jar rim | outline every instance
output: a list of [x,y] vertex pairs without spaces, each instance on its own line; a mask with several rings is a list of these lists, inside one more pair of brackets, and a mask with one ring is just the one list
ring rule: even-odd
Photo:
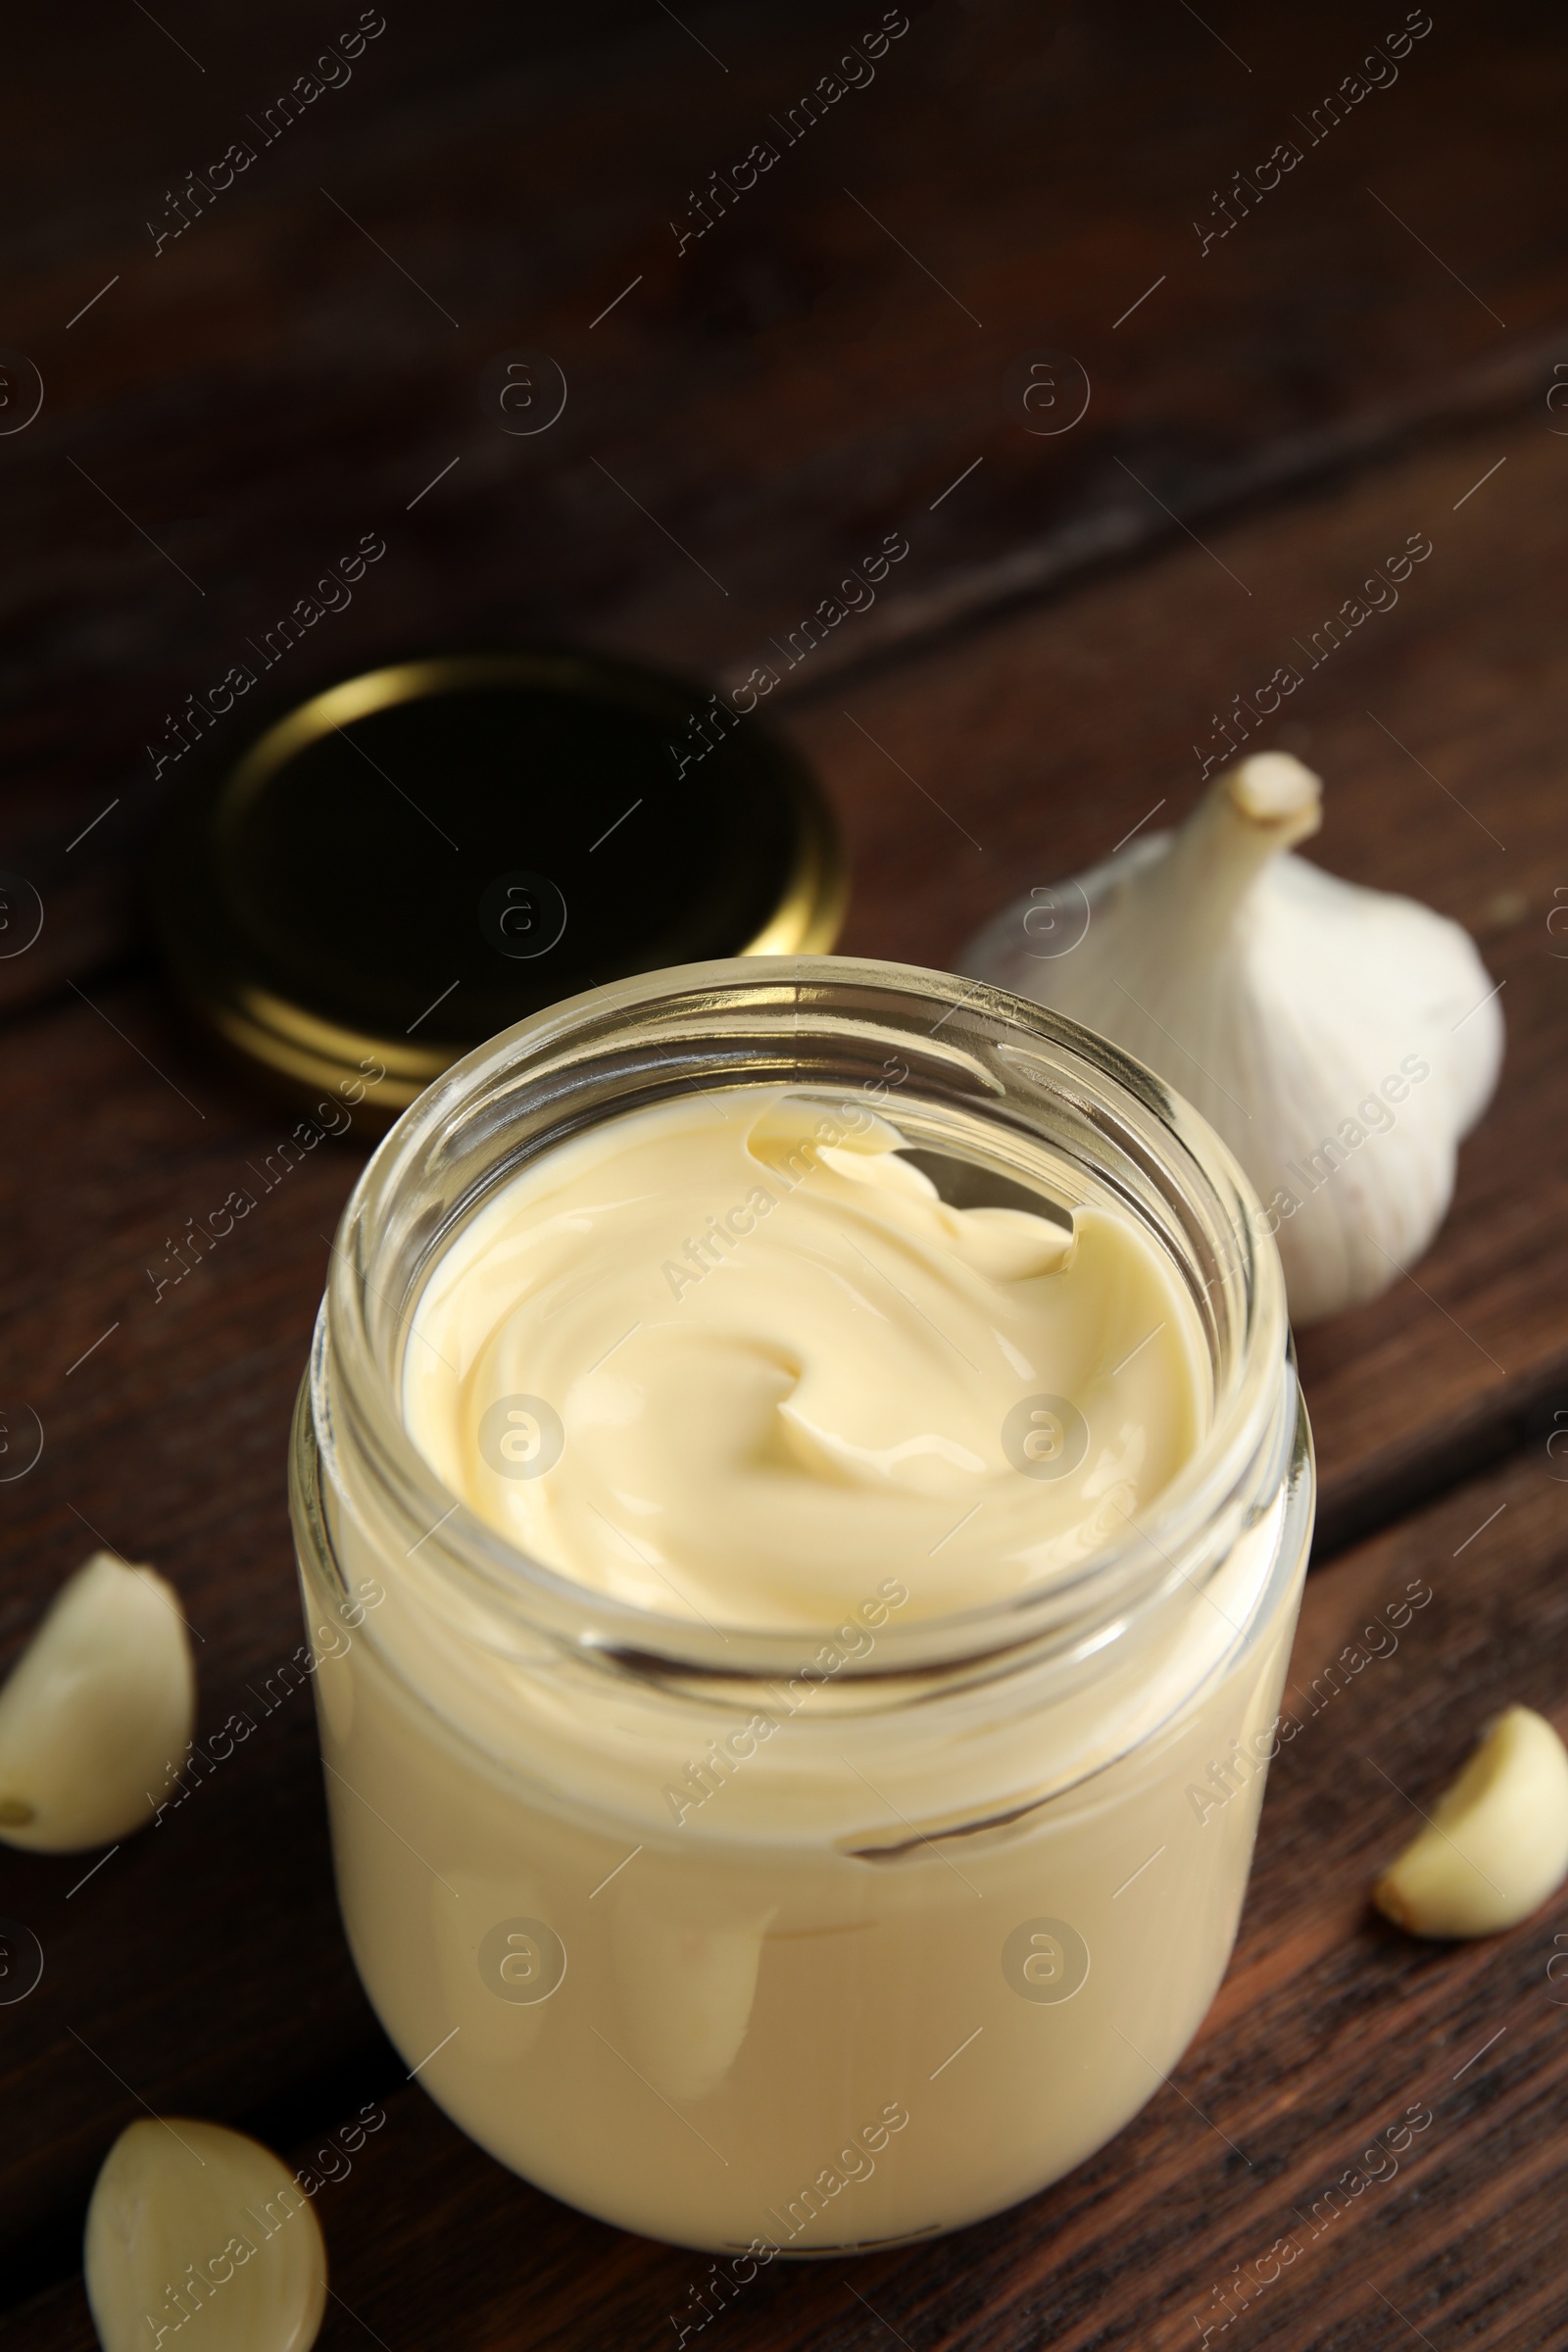
[[[434,1259],[479,1199],[525,1160],[599,1118],[696,1088],[680,1057],[707,1043],[713,1053],[707,1085],[756,1083],[759,1023],[783,1046],[810,1037],[819,1058],[779,1084],[846,1086],[819,1059],[826,1039],[850,1060],[868,1038],[918,1058],[922,1080],[906,1100],[936,1094],[989,1115],[998,1132],[1060,1147],[1060,1121],[1102,1153],[1101,1165],[1170,1251],[1194,1291],[1215,1370],[1210,1425],[1188,1461],[1118,1538],[1073,1569],[1023,1592],[883,1630],[871,1660],[848,1662],[835,1681],[885,1681],[1063,1648],[1093,1651],[1183,1582],[1200,1591],[1259,1500],[1277,1489],[1295,1438],[1297,1413],[1282,1268],[1255,1193],[1208,1123],[1162,1080],[1096,1033],[1027,999],[926,967],[836,956],[736,957],[638,975],[572,997],[530,1016],[461,1057],[405,1111],[363,1170],[338,1226],[309,1376],[311,1424],[327,1472],[345,1446],[369,1462],[392,1558],[407,1557],[425,1581],[444,1578],[524,1631],[659,1673],[724,1683],[790,1673],[806,1644],[833,1630],[721,1628],[600,1593],[529,1555],[453,1494],[415,1444],[401,1416],[401,1340]],[[389,1251],[402,1252],[402,1283],[391,1293],[377,1280]],[[490,1156],[465,1182],[459,1140]]]

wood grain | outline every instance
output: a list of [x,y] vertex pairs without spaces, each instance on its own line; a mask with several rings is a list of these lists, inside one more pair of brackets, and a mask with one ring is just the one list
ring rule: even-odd
[[[320,49],[323,21],[302,0],[179,28],[100,0],[79,53],[45,15],[20,33],[7,105],[6,339],[44,378],[37,422],[1,438],[0,853],[47,897],[47,952],[0,968],[0,1004],[92,968],[139,920],[125,867],[148,818],[165,715],[222,676],[367,528],[388,537],[386,561],[241,707],[247,717],[392,654],[491,637],[578,635],[711,675],[743,670],[802,621],[889,527],[907,531],[912,555],[874,612],[842,627],[816,667],[860,661],[1149,545],[1242,500],[1365,458],[1435,417],[1544,399],[1554,359],[1568,354],[1554,136],[1568,99],[1568,42],[1544,4],[1446,9],[1383,87],[1312,140],[1312,110],[1366,52],[1370,22],[1349,0],[1235,23],[1167,6],[1113,12],[1005,0],[917,8],[865,85],[849,91],[704,233],[679,246],[692,189],[729,169],[883,12],[835,0],[765,14],[726,8],[707,25],[617,0],[555,17],[404,0],[339,86],[268,143],[252,121]],[[485,365],[517,347],[552,352],[570,385],[559,424],[519,439],[480,405]],[[1088,415],[1056,437],[1027,431],[1006,370],[1042,346],[1076,354],[1093,387]],[[1291,137],[1301,164],[1206,249],[1214,193]],[[171,191],[240,136],[257,160],[160,247]]]
[[[385,2100],[386,2125],[318,2199],[338,2295],[319,2342],[329,2352],[373,2338],[394,2352],[442,2341],[485,2352],[612,2341],[642,2352],[684,2340],[868,2352],[891,2332],[916,2351],[1017,2352],[1045,2341],[1070,2352],[1174,2348],[1226,2318],[1214,2295],[1244,2274],[1233,2322],[1261,2352],[1387,2352],[1408,2329],[1479,2352],[1527,2352],[1561,2339],[1557,2215],[1568,2170],[1557,2123],[1568,2082],[1561,1987],[1545,1972],[1568,1921],[1568,1892],[1512,1934],[1470,1945],[1422,1944],[1370,1914],[1365,1890],[1499,1704],[1534,1703],[1566,1730],[1568,1493],[1540,1449],[1342,1558],[1310,1580],[1285,1703],[1298,1729],[1272,1771],[1239,1947],[1208,2022],[1167,2088],[1096,2159],[1029,2204],[948,2239],[893,2254],[776,2267],[747,2284],[727,2310],[692,2300],[712,2275],[708,2259],[618,2234],[555,2204],[480,2156],[416,2088]],[[79,2286],[70,2283],[11,2314],[6,2340],[23,2352],[72,2352],[92,2342]],[[138,2108],[111,2093],[97,2119],[99,2149]],[[1414,1592],[1431,1596],[1392,1635],[1387,1604]],[[1396,2129],[1412,2107],[1431,2119],[1401,2149]],[[324,2142],[320,2131],[290,2151],[304,2165]],[[1396,2158],[1366,2152],[1394,2126]]]
[[[1568,1224],[1568,1074],[1562,1052],[1568,993],[1568,819],[1561,747],[1568,729],[1568,665],[1562,655],[1568,449],[1542,418],[1427,447],[1310,500],[1289,502],[1055,605],[1034,608],[816,702],[791,721],[796,738],[829,780],[860,877],[844,948],[961,970],[966,940],[1004,903],[1097,863],[1131,830],[1177,820],[1195,801],[1215,716],[1293,661],[1304,681],[1250,741],[1297,751],[1326,777],[1325,825],[1305,853],[1338,874],[1431,904],[1471,930],[1502,994],[1508,1052],[1498,1096],[1460,1154],[1456,1201],[1429,1255],[1380,1299],[1299,1336],[1302,1372],[1320,1452],[1320,1536],[1328,1548],[1513,1443],[1568,1394],[1568,1355],[1557,1252]],[[1412,531],[1434,543],[1390,609],[1313,667],[1301,644]]]
[[[1315,614],[1368,557],[1429,517],[1437,549],[1396,611],[1371,623],[1298,696],[1298,743],[1331,776],[1325,858],[1360,879],[1405,887],[1486,931],[1501,868],[1526,905],[1486,941],[1506,991],[1512,1052],[1500,1099],[1465,1153],[1456,1210],[1414,1285],[1302,1341],[1329,1527],[1449,1477],[1464,1444],[1501,1445],[1523,1416],[1568,1402],[1555,1287],[1562,1281],[1562,968],[1545,928],[1562,834],[1555,765],[1568,696],[1549,580],[1561,551],[1551,488],[1565,454],[1546,431],[1527,430],[1439,450],[1225,534],[1216,547],[1255,593],[1247,601],[1201,552],[1168,558],[869,683],[848,708],[986,844],[954,858],[947,819],[829,704],[800,722],[850,827],[860,887],[850,945],[940,960],[1000,896],[1102,853],[1170,785],[1180,806],[1184,717],[1230,677],[1250,678],[1285,621]],[[351,1137],[267,1186],[270,1155],[292,1125],[184,1035],[157,983],[128,979],[16,1017],[0,1036],[0,1082],[23,1151],[0,1167],[11,1274],[1,1402],[33,1404],[46,1429],[42,1461],[0,1494],[8,1575],[0,1606],[6,1656],[96,1537],[172,1574],[201,1634],[202,1731],[217,1727],[299,1642],[283,1493],[285,1431],[337,1212],[360,1165]],[[51,1955],[51,2002],[6,2019],[7,2091],[49,2122],[0,2145],[0,2212],[18,2259],[60,2259],[48,2230],[85,2191],[112,2068],[152,2103],[241,2115],[272,2098],[316,2119],[315,2090],[336,2066],[378,2087],[388,2060],[335,1936],[309,1721],[282,1708],[214,1780],[75,1892],[68,1866],[8,1855],[0,1869],[8,1915],[37,1918]],[[189,1276],[154,1297],[174,1240],[243,1185],[259,1205]],[[1508,847],[1496,852],[1417,765],[1398,758],[1364,714],[1368,703]],[[1436,518],[1501,454],[1504,469],[1444,526]],[[302,1951],[312,1956],[311,2000],[288,1998]]]
[[[0,2011],[6,2111],[48,2117],[46,2128],[0,2136],[6,2252],[14,2263],[59,2259],[50,2226],[93,2167],[104,2099],[119,2075],[154,2102],[255,2103],[292,2094],[357,2055],[374,2063],[379,2045],[336,1929],[309,1698],[267,1706],[267,1684],[301,1641],[284,1496],[283,1442],[337,1213],[359,1163],[348,1144],[307,1158],[267,1191],[267,1163],[293,1119],[246,1099],[189,1050],[147,989],[99,989],[16,1021],[5,1037],[3,1082],[10,1133],[24,1141],[0,1175],[9,1271],[2,1400],[13,1431],[29,1403],[43,1421],[43,1456],[25,1477],[0,1486],[0,1639],[9,1664],[56,1584],[99,1544],[158,1566],[175,1585],[196,1637],[200,1739],[241,1706],[257,1720],[257,1734],[153,1830],[110,1856],[48,1858],[3,1849],[0,1911],[33,1921],[46,1948],[50,2001]],[[154,1277],[178,1276],[170,1245],[243,1186],[259,1205],[204,1262],[155,1299]],[[303,1963],[310,1983],[300,2001],[283,1990]]]

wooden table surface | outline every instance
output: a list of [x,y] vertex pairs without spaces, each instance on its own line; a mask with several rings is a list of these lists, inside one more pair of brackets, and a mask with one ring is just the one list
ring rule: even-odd
[[[1567,2029],[1546,1968],[1568,1901],[1481,1945],[1421,1946],[1368,1914],[1366,1886],[1498,1704],[1524,1699],[1567,1727],[1568,1486],[1545,1442],[1568,1413],[1568,431],[1546,399],[1568,333],[1558,153],[1568,41],[1545,6],[1446,11],[1329,134],[1292,131],[1383,34],[1339,0],[1314,13],[944,3],[923,9],[758,189],[679,249],[695,200],[882,12],[602,4],[519,33],[514,10],[393,8],[352,73],[159,252],[172,196],[310,63],[330,27],[316,9],[148,12],[105,5],[14,28],[6,116],[7,401],[42,376],[38,417],[0,440],[0,866],[42,894],[43,933],[0,967],[1,1408],[41,1417],[43,1457],[0,1494],[0,1664],[17,1652],[51,1591],[98,1541],[173,1578],[199,1638],[200,1738],[300,1640],[283,1489],[285,1432],[336,1218],[365,1155],[358,1136],[314,1153],[180,1286],[156,1301],[148,1274],[292,1124],[183,1029],[141,916],[164,713],[218,675],[365,528],[388,540],[374,579],[292,655],[287,698],[394,652],[549,633],[734,679],[892,528],[910,541],[896,585],[785,678],[774,706],[834,798],[854,859],[847,949],[960,967],[965,940],[1008,897],[1090,864],[1161,801],[1160,824],[1191,805],[1213,713],[1259,682],[1412,530],[1434,545],[1399,599],[1306,679],[1272,737],[1325,774],[1328,819],[1310,854],[1341,874],[1417,896],[1467,924],[1503,992],[1509,1054],[1497,1100],[1462,1154],[1455,1209],[1411,1281],[1299,1342],[1322,1476],[1319,1544],[1291,1679],[1309,1710],[1314,1678],[1413,1577],[1435,1592],[1399,1645],[1320,1706],[1273,1771],[1239,1949],[1209,2021],[1171,2083],[1095,2162],[1017,2212],[914,2251],[765,2275],[704,2340],[968,2352],[1177,2344],[1226,2316],[1214,2293],[1293,2231],[1300,2257],[1250,2300],[1227,2344],[1535,2348],[1568,2341],[1557,2261]],[[146,2106],[242,2123],[299,2161],[368,2100],[388,2122],[318,2203],[334,2270],[324,2347],[667,2345],[707,2265],[582,2221],[480,2157],[406,2078],[360,1992],[335,1916],[313,1724],[300,1697],[174,1815],[105,1861],[0,1853],[0,1909],[42,1940],[44,1981],[0,2017],[0,2342],[60,2349],[93,2342],[76,2271],[84,2197],[113,2136]],[[559,424],[509,438],[480,402],[485,364],[513,348],[550,351],[570,387]],[[1054,439],[1025,431],[1007,370],[1037,349],[1074,353],[1092,387],[1086,416]],[[1300,166],[1204,252],[1219,191],[1294,135]],[[1389,2180],[1367,2179],[1362,2153],[1411,2104],[1433,2117]],[[1333,2225],[1310,2219],[1348,2172],[1364,2182]]]

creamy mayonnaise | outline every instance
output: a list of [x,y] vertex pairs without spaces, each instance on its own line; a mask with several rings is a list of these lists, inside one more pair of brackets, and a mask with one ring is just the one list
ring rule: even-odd
[[512,1177],[441,1256],[419,1300],[404,1364],[408,1429],[450,1489],[531,1556],[602,1593],[660,1612],[753,1628],[827,1628],[888,1575],[908,1583],[907,1619],[982,1605],[1032,1588],[1102,1550],[1189,1459],[1205,1428],[1207,1364],[1194,1309],[1168,1257],[1132,1218],[1102,1207],[948,1206],[888,1120],[863,1107],[750,1088],[678,1100],[612,1120]]
[[[1041,1144],[981,1167],[973,1123],[901,1098],[901,1129],[858,1098],[776,1085],[682,1095],[554,1142],[437,1238],[403,1332],[400,1400],[407,1433],[452,1498],[412,1528],[333,1402],[334,1349],[323,1344],[296,1508],[340,1901],[360,1975],[409,2068],[470,2136],[536,2183],[619,2226],[734,2256],[672,2318],[677,2344],[774,2253],[873,2245],[957,2226],[1028,2194],[1101,2147],[1162,2085],[1213,1998],[1236,1931],[1310,1521],[1279,1446],[1297,1421],[1282,1348],[1264,1466],[1221,1483],[1206,1556],[1167,1553],[1158,1500],[1200,1454],[1215,1414],[1213,1362],[1174,1257],[1095,1172]],[[463,1503],[551,1575],[549,1618],[492,1552],[474,1576],[442,1549]],[[910,1627],[990,1605],[979,1652],[927,1675],[898,1646]],[[1009,1652],[1011,1604],[1026,1594],[1061,1597],[1062,1639]],[[765,1645],[780,1671],[679,1670],[681,1617],[706,1655]],[[1107,1547],[1148,1573],[1136,1604],[1086,1607]],[[606,1600],[658,1612],[648,1646],[592,1636]],[[346,1645],[330,1614],[342,1587],[373,1593]],[[581,1590],[583,1639],[559,1600]]]

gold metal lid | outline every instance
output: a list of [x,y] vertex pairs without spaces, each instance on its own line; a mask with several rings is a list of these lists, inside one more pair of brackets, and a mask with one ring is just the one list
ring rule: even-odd
[[463,1052],[550,1003],[641,971],[740,954],[826,953],[835,943],[848,894],[843,853],[832,817],[808,766],[783,739],[698,686],[594,655],[527,651],[414,662],[361,675],[317,695],[252,740],[233,765],[197,774],[176,798],[157,868],[160,925],[173,976],[193,1010],[238,1054],[301,1101],[381,1070],[363,1103],[393,1117]]

